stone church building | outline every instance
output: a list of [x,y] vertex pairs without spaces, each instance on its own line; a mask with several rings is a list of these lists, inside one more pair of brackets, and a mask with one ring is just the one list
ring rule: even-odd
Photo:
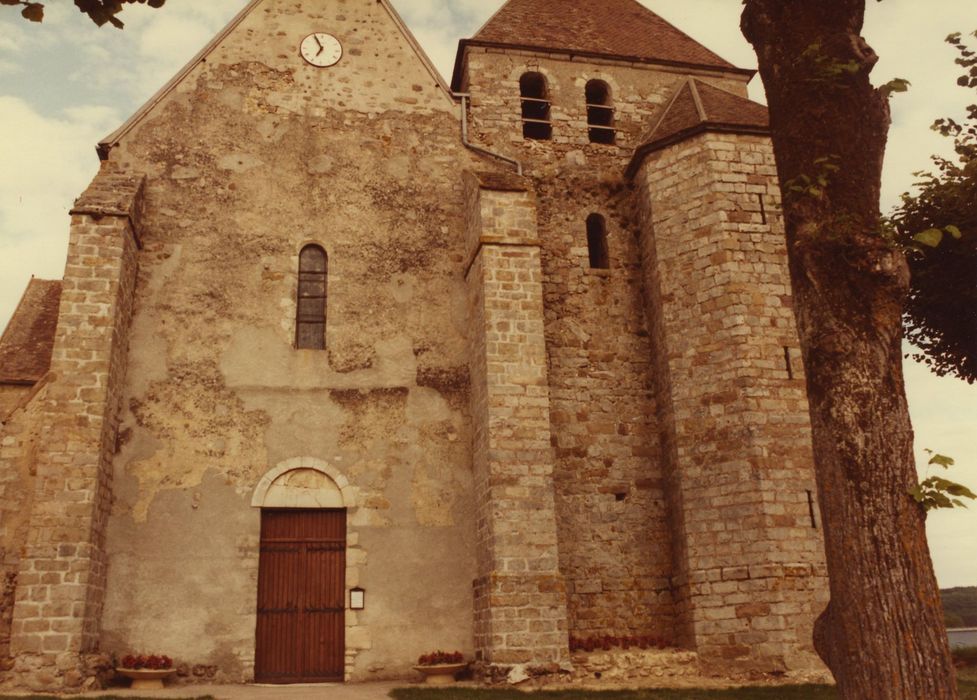
[[803,375],[791,303],[778,185],[765,108],[746,98],[753,71],[737,68],[632,0],[511,0],[459,49],[451,85],[443,80],[387,0],[253,0],[200,54],[98,148],[101,172],[73,206],[64,279],[32,281],[0,342],[0,551],[4,575],[0,660],[7,681],[47,688],[91,686],[105,654],[168,653],[195,678],[279,683],[404,678],[422,652],[459,649],[485,673],[522,665],[535,672],[583,665],[570,640],[634,636],[692,655],[702,673],[815,669],[811,628],[827,597]]

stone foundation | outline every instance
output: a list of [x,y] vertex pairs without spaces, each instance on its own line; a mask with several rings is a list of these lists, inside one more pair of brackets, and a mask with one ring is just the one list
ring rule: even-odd
[[679,678],[693,678],[699,676],[698,656],[695,652],[679,650],[636,650],[632,649],[572,654],[573,670],[572,681],[579,684],[590,683],[594,681],[610,682],[655,681],[666,681]]

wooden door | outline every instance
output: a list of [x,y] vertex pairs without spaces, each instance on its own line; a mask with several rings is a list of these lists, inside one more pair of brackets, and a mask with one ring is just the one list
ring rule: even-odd
[[344,678],[345,644],[345,578],[346,510],[262,510],[258,589],[255,674],[256,683],[342,682]]

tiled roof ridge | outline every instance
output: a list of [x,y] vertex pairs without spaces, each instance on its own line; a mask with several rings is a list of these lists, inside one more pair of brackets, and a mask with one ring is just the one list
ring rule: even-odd
[[704,122],[708,120],[708,115],[697,87],[698,81],[691,77],[688,80],[688,84],[692,98],[698,113],[700,120]]
[[[688,76],[683,81],[663,110],[654,127],[646,133],[647,135],[642,141],[653,140],[657,132],[685,91],[688,90],[696,110],[699,123],[724,123],[728,121],[714,114],[714,104],[709,103],[709,91],[716,91],[739,105],[765,109],[766,106],[727,89],[712,84],[692,76]],[[704,87],[706,95],[704,100],[702,93]]]
[[[626,172],[629,177],[634,175],[646,155],[655,150],[686,139],[707,130],[737,133],[769,134],[769,122],[765,106],[739,94],[688,75],[678,86],[661,111],[653,126],[641,138]],[[717,97],[722,100],[717,103]]]
[[725,87],[711,83],[696,77],[689,78],[696,84],[696,91],[699,95],[699,86],[703,86],[709,90],[720,92],[739,101],[762,107],[766,109],[768,107],[747,97],[745,97]]
[[[590,0],[590,6],[599,6],[600,13],[585,11],[587,0],[507,0],[470,38],[462,41],[461,50],[468,44],[483,44],[564,51],[577,54],[684,65],[738,72],[742,71],[662,17],[636,0]],[[637,36],[634,31],[635,21],[648,30]],[[548,27],[541,29],[548,21],[558,16],[564,19],[558,25],[550,21]]]
[[649,141],[653,135],[657,132],[666,118],[669,114],[673,106],[680,98],[684,90],[691,88],[692,77],[687,77],[673,94],[661,111],[657,119],[652,126],[639,140],[643,143]]

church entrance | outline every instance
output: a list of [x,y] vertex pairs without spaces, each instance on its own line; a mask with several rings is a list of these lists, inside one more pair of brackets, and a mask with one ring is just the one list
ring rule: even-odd
[[345,646],[345,588],[346,510],[288,510],[262,509],[258,589],[255,672],[255,682],[280,684],[318,682],[342,682],[344,678]]

